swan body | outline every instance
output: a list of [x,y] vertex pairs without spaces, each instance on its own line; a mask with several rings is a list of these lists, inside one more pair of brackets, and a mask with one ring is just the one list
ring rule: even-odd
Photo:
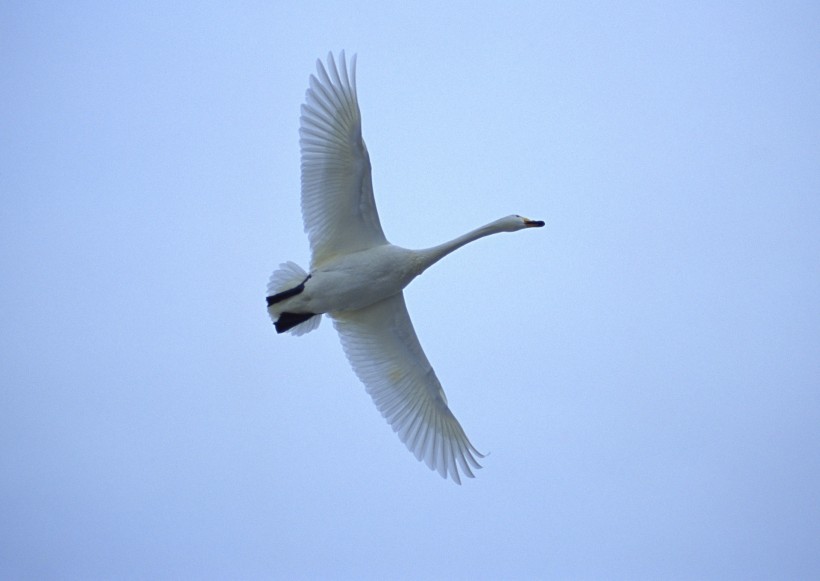
[[476,458],[484,457],[472,445],[449,408],[442,387],[420,345],[407,312],[402,291],[416,276],[461,246],[488,235],[541,226],[545,223],[511,214],[440,245],[422,250],[407,249],[389,243],[382,231],[373,196],[369,156],[361,134],[361,123],[355,84],[355,56],[349,76],[343,51],[337,66],[331,53],[326,67],[317,60],[317,77],[312,75],[301,117],[300,142],[302,153],[302,213],[312,252],[310,273],[291,262],[284,263],[272,274],[267,291],[268,312],[279,333],[288,331],[299,336],[318,327],[322,313],[331,316],[349,361],[381,412],[411,452],[443,476],[460,483],[460,473],[473,477],[473,470],[481,467]]
[[463,237],[437,247],[423,250],[411,250],[388,243],[350,254],[344,254],[329,259],[312,271],[301,292],[271,305],[271,314],[274,320],[283,312],[324,314],[357,310],[399,293],[417,276],[447,254],[470,241],[496,232],[511,231],[527,227],[528,221],[520,216],[510,216],[489,224]]
[[334,258],[312,271],[309,279],[305,282],[303,292],[272,305],[271,315],[276,316],[282,312],[307,313],[321,314],[357,310],[389,297],[401,291],[422,271],[418,253],[390,244],[385,245]]

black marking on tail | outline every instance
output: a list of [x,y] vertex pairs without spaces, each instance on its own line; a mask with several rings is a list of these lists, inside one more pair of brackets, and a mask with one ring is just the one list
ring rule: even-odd
[[294,288],[266,297],[268,307],[300,293],[304,290],[306,281],[312,277],[309,274],[304,281]]
[[317,315],[313,313],[296,313],[282,312],[278,319],[274,324],[278,334],[285,332]]

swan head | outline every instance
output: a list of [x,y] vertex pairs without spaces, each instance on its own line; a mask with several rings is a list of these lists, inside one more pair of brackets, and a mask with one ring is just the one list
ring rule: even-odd
[[518,215],[511,215],[498,220],[495,224],[499,231],[512,232],[527,228],[536,227],[542,227],[545,225],[545,221],[534,220]]

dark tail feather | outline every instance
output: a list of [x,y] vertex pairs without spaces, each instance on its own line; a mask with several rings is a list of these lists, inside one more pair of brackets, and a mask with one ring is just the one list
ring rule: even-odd
[[276,330],[279,335],[317,315],[313,313],[296,313],[282,312],[278,319],[274,324]]
[[304,281],[295,287],[275,294],[270,296],[266,297],[267,305],[268,307],[300,293],[304,290],[306,281],[312,277],[309,274],[304,280]]

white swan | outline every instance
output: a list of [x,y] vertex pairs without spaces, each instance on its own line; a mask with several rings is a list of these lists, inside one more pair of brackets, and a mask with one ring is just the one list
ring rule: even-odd
[[432,469],[460,484],[460,472],[472,478],[482,456],[473,446],[449,408],[442,387],[420,345],[407,312],[402,290],[419,274],[446,255],[469,242],[491,234],[544,226],[544,222],[513,215],[499,219],[444,244],[423,250],[410,250],[389,244],[382,230],[373,196],[369,156],[362,136],[353,57],[349,76],[343,51],[337,68],[331,52],[326,67],[317,59],[317,76],[312,75],[301,112],[300,143],[301,149],[302,213],[312,252],[310,274],[291,262],[284,263],[273,274],[268,285],[267,307],[278,333],[288,331],[299,336],[318,327],[322,313],[331,316],[349,362],[379,409],[410,451]]

